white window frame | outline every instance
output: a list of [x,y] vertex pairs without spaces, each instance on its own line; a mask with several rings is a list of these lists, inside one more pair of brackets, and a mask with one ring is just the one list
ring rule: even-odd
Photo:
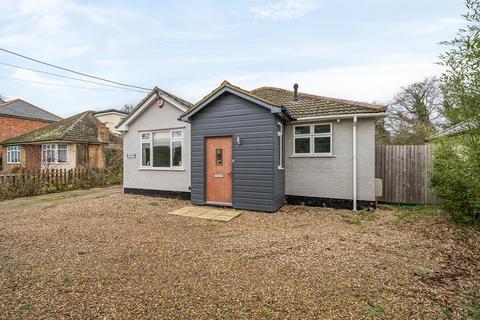
[[[42,144],[42,148],[41,152],[42,156],[41,156],[43,165],[44,164],[65,164],[69,162],[69,149],[68,144],[64,143],[52,143],[48,144]],[[59,162],[58,159],[59,150],[59,145],[65,145],[67,149],[60,149],[66,151],[66,161]],[[46,161],[45,156],[45,149],[47,149],[47,146],[51,146],[49,150],[52,150],[53,152],[54,157],[54,161],[50,162]]]
[[[180,129],[163,130],[145,131],[140,132],[140,158],[139,156],[140,164],[140,169],[157,170],[184,170],[185,153],[184,150],[184,130],[180,128]],[[170,146],[170,167],[153,167],[153,137],[154,133],[162,133],[169,132]],[[177,142],[181,142],[181,166],[173,166],[173,142]],[[143,152],[142,145],[145,143],[149,143],[150,149],[150,157],[149,161],[150,165],[143,165]],[[182,134],[178,137],[173,137],[174,132],[179,132]],[[145,140],[142,136],[145,134],[149,134],[149,138]]]
[[[7,164],[20,164],[21,162],[21,151],[20,146],[16,145],[18,146],[7,146]],[[16,155],[16,157],[13,156]]]
[[[313,123],[311,124],[298,124],[293,127],[293,156],[327,156],[333,154],[333,127],[332,123]],[[314,146],[315,146],[314,142],[316,137],[330,137],[330,152],[315,153]],[[309,138],[310,152],[308,153],[295,153],[295,142],[296,138]],[[329,125],[330,129],[330,133],[314,133],[314,129],[316,125]],[[296,134],[296,127],[310,127],[310,134]]]
[[280,170],[284,169],[283,164],[283,124],[279,122],[277,123],[278,125],[277,134],[280,139],[279,140],[279,162],[278,169],[280,169]]

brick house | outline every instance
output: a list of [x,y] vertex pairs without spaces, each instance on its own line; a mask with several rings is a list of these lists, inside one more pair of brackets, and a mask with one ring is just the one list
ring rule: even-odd
[[[63,119],[47,111],[21,99],[15,99],[0,104],[0,142],[7,140],[45,126]],[[0,169],[1,171],[2,157],[2,147],[0,144]]]
[[121,138],[111,133],[106,125],[98,121],[90,110],[68,118],[2,142],[3,148],[2,154],[4,171],[9,172],[22,170],[35,171],[42,169],[72,169],[80,167],[99,168],[104,168],[104,147],[109,144],[118,145]]

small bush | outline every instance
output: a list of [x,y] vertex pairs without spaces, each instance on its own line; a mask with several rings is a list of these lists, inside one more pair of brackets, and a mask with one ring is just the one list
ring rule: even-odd
[[470,147],[469,143],[463,140],[469,137],[458,137],[449,139],[440,143],[434,154],[433,167],[431,178],[432,190],[435,196],[439,198],[444,209],[452,215],[454,220],[466,223],[480,223],[480,168],[478,151]]

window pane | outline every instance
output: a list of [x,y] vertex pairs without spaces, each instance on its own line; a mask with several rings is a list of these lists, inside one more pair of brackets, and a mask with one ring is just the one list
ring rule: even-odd
[[58,146],[58,150],[67,150],[67,145],[65,144],[59,144]]
[[182,131],[180,130],[174,130],[176,131],[172,131],[172,138],[181,138],[182,136]]
[[216,149],[216,166],[222,166],[223,164],[223,149]]
[[314,133],[329,133],[331,132],[329,124],[325,124],[323,125],[315,125],[314,128]]
[[172,160],[173,161],[172,166],[182,166],[182,145],[181,141],[173,141],[172,144],[173,151]]
[[142,143],[142,166],[150,166],[150,143]]
[[282,135],[278,136],[278,148],[279,156],[278,154],[279,164],[277,164],[281,167],[283,167],[283,146]]
[[153,167],[170,167],[170,132],[159,132],[153,134]]
[[296,138],[295,141],[295,153],[299,154],[300,153],[310,153],[310,138]]
[[58,153],[58,162],[67,162],[67,150],[59,150]]
[[298,134],[310,134],[310,126],[296,126],[295,128],[295,132],[296,136]]
[[315,153],[330,153],[331,142],[331,138],[329,137],[316,137],[314,141],[314,145]]
[[149,140],[150,138],[150,133],[142,133],[141,138],[141,139],[145,140]]

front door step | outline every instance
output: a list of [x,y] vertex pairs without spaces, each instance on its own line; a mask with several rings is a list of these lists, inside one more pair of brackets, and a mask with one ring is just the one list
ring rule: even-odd
[[191,217],[211,220],[218,221],[222,221],[226,222],[231,220],[240,215],[241,213],[237,211],[231,210],[225,210],[214,208],[203,207],[197,206],[188,206],[168,213],[168,214],[180,216]]

